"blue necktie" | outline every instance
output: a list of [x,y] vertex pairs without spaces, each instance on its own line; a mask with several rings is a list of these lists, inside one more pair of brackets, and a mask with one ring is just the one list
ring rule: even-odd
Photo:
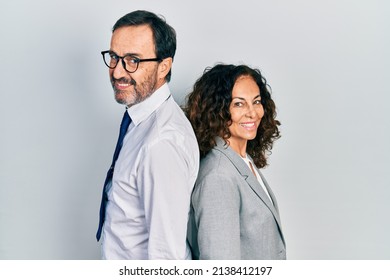
[[121,123],[119,136],[113,157],[113,160],[110,169],[108,170],[104,185],[101,204],[100,210],[99,221],[99,225],[98,230],[96,236],[97,241],[99,241],[101,236],[103,226],[105,217],[106,208],[107,200],[108,202],[107,187],[108,183],[112,180],[115,163],[119,155],[120,151],[122,147],[124,137],[131,122],[131,119],[126,110],[125,112]]

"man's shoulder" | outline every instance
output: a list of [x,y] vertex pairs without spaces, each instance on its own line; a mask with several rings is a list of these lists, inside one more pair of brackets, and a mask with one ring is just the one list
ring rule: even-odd
[[196,138],[191,125],[180,106],[176,103],[172,97],[170,97],[156,110],[153,116],[153,121],[156,125],[156,129],[163,135],[165,134],[172,135],[182,135],[185,137]]
[[141,123],[137,129],[142,137],[139,138],[144,149],[148,150],[153,147],[172,145],[177,150],[183,150],[187,153],[193,153],[194,150],[198,151],[197,141],[191,125],[184,113],[174,100],[168,99],[146,119]]
[[187,119],[184,113],[184,112],[177,103],[171,95],[170,97],[165,100],[159,107],[155,112],[156,116],[159,117],[164,118],[183,119]]

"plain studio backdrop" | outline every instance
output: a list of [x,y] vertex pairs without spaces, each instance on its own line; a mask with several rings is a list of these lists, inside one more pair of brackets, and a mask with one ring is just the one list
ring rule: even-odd
[[390,126],[390,3],[384,0],[342,0],[320,1],[301,0],[183,1],[140,1],[64,0],[54,1],[2,0],[0,12],[1,57],[0,80],[0,259],[100,259],[100,246],[95,239],[101,195],[105,174],[111,161],[124,108],[115,102],[106,67],[99,52],[109,48],[112,26],[118,18],[133,10],[146,9],[162,15],[177,31],[178,44],[170,86],[176,100],[181,104],[204,69],[219,62],[247,64],[260,69],[271,85],[280,120],[282,137],[274,146],[269,166],[263,171],[278,199],[289,259],[390,259]]

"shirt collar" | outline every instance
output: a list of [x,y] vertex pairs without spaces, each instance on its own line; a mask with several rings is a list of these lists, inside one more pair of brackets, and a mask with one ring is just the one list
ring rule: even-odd
[[144,120],[148,117],[166,100],[170,97],[170,90],[167,83],[164,83],[160,88],[156,90],[153,94],[146,99],[140,103],[134,105],[126,109],[131,118],[135,126],[137,126]]

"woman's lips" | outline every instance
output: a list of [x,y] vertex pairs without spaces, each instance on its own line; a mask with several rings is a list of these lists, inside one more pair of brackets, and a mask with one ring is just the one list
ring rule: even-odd
[[240,122],[240,127],[241,125],[244,129],[248,130],[252,130],[257,129],[256,127],[256,123],[254,122],[242,122],[241,124]]

